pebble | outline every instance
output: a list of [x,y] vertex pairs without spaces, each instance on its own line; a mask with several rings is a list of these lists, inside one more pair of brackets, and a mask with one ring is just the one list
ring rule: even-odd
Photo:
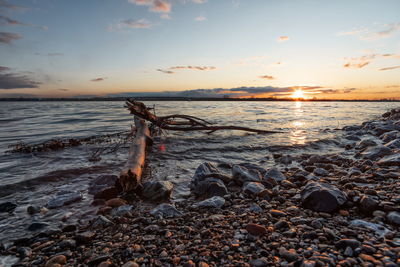
[[267,229],[263,226],[258,224],[248,224],[246,227],[247,232],[251,234],[256,236],[263,235],[267,233]]
[[67,260],[66,256],[62,255],[58,255],[49,259],[44,266],[45,267],[57,267],[57,266],[66,264]]

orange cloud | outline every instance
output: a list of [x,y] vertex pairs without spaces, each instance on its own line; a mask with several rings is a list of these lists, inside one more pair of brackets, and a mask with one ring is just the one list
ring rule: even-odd
[[108,78],[106,77],[98,77],[100,78],[95,78],[89,81],[95,82],[98,82],[103,81]]
[[388,67],[379,69],[380,71],[391,70],[400,68],[400,66],[391,66],[393,67]]
[[276,79],[275,78],[275,77],[268,75],[261,75],[263,76],[259,76],[259,78],[270,80]]
[[280,36],[278,39],[279,42],[284,42],[289,40],[290,38],[287,36]]

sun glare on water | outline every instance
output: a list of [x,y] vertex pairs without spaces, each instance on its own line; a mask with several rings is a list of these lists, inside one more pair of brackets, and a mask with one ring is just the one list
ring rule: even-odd
[[297,89],[297,90],[293,92],[291,97],[295,99],[303,98],[303,99],[305,98],[304,93],[301,89]]

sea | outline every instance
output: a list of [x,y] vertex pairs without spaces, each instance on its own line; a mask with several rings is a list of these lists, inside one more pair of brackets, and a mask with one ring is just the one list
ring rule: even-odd
[[[87,193],[91,181],[104,174],[118,175],[126,162],[129,148],[129,141],[121,137],[129,133],[133,122],[133,117],[125,107],[123,101],[17,101],[0,103],[0,204],[9,201],[18,205],[12,213],[0,213],[0,244],[31,234],[27,229],[33,222],[46,222],[50,227],[59,228],[67,224],[78,224],[96,216],[97,207],[92,206],[93,196]],[[274,154],[289,155],[328,153],[345,153],[345,144],[353,141],[346,139],[345,132],[341,130],[344,126],[359,125],[365,121],[376,119],[391,108],[399,108],[400,103],[392,102],[368,102],[252,101],[169,101],[149,102],[145,101],[146,106],[154,108],[156,115],[186,114],[198,117],[218,125],[233,125],[280,132],[273,134],[258,134],[233,130],[219,131],[209,134],[205,132],[184,132],[162,131],[154,138],[155,142],[148,154],[147,163],[146,180],[167,180],[175,185],[171,201],[182,201],[190,194],[189,183],[198,165],[204,162],[210,162],[221,165],[244,163],[252,163],[268,169],[273,166],[286,167],[274,160]],[[48,151],[35,151],[31,153],[12,152],[16,144],[35,145],[52,140],[82,139],[98,137],[97,141],[86,142],[80,146]],[[82,200],[66,206],[31,215],[26,211],[29,206],[45,207],[47,202],[62,190],[81,192],[83,196]]]

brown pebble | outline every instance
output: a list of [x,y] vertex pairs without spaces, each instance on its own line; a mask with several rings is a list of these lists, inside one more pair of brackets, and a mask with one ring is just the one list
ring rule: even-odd
[[123,205],[126,205],[127,203],[126,201],[120,198],[114,198],[109,200],[105,202],[105,204],[110,207],[115,208],[119,207]]
[[263,226],[258,224],[248,224],[246,227],[247,232],[248,232],[253,235],[263,235],[267,233],[267,229]]
[[107,260],[108,261],[104,261],[100,263],[97,267],[110,267],[114,266],[111,261]]
[[343,216],[347,216],[345,217],[349,216],[349,212],[345,210],[339,210],[339,214]]
[[127,262],[120,267],[139,267],[139,266],[136,262],[132,261],[129,261]]
[[51,258],[46,262],[45,267],[56,267],[57,265],[61,265],[65,264],[67,260],[65,256],[63,255],[59,255],[55,256]]
[[209,267],[209,264],[208,264],[204,262],[200,262],[198,265],[198,267]]

